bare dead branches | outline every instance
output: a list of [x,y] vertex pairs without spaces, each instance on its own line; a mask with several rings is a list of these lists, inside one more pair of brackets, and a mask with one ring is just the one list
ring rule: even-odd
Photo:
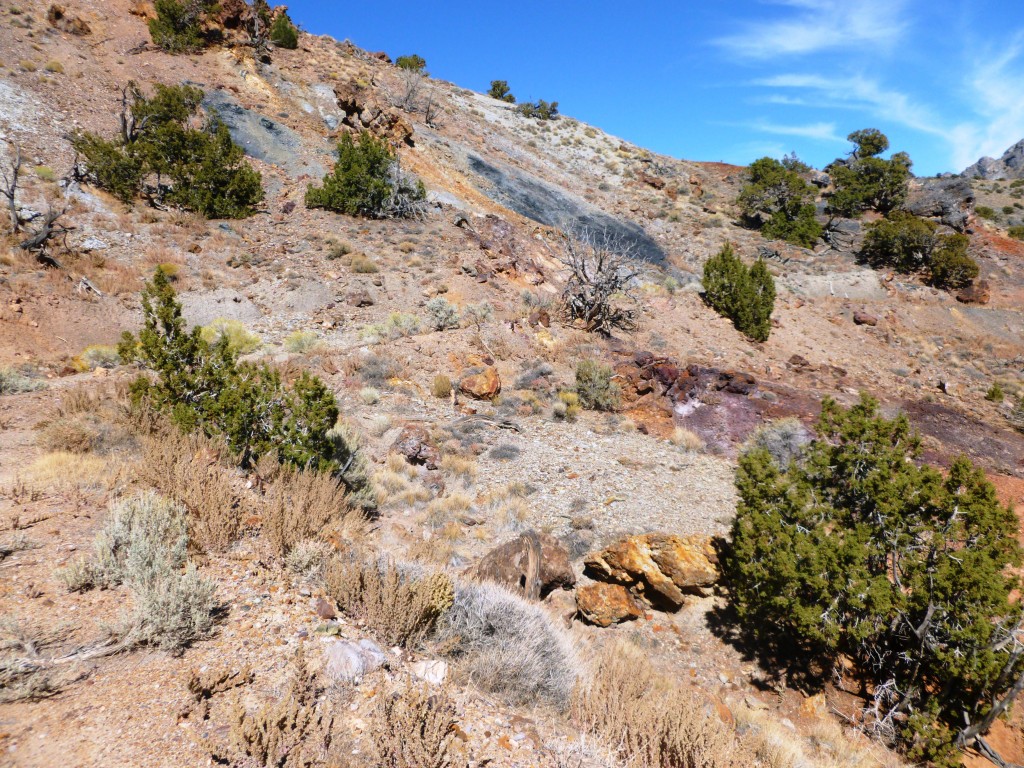
[[570,271],[562,297],[563,310],[568,321],[581,324],[587,330],[608,336],[616,329],[632,332],[638,328],[638,301],[635,295],[635,280],[640,274],[635,245],[601,232],[582,229],[574,232],[563,231],[563,253],[558,259]]
[[0,169],[0,194],[7,198],[11,225],[11,232],[16,233],[19,229],[19,219],[15,199],[19,175],[22,161],[20,147],[15,146],[15,156],[9,168]]
[[70,233],[71,229],[58,221],[66,212],[66,208],[57,209],[50,207],[44,216],[42,224],[31,236],[19,243],[18,247],[23,250],[36,252],[38,260],[62,269],[62,265],[46,253],[49,242]]

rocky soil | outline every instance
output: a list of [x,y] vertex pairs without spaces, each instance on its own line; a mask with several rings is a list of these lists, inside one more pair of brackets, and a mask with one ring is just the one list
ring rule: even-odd
[[[140,324],[139,290],[156,265],[170,265],[190,324],[236,319],[261,340],[253,356],[289,369],[310,368],[334,389],[345,419],[359,432],[374,471],[405,489],[387,498],[371,535],[375,546],[394,557],[466,573],[491,549],[533,529],[559,539],[581,588],[597,584],[583,571],[586,556],[634,534],[719,535],[727,532],[736,506],[732,477],[737,450],[756,427],[787,415],[811,425],[825,396],[851,403],[863,389],[880,398],[887,413],[904,410],[925,437],[926,459],[941,466],[963,451],[989,471],[1003,499],[1024,509],[1024,437],[1006,419],[1024,382],[1024,244],[1005,236],[1007,221],[985,222],[961,210],[988,294],[982,300],[934,290],[914,278],[866,269],[847,247],[804,249],[765,240],[738,225],[733,201],[742,183],[742,168],[661,157],[566,116],[547,123],[523,118],[505,104],[445,82],[424,82],[442,108],[433,123],[393,106],[404,88],[399,70],[375,56],[325,37],[303,35],[298,51],[274,50],[271,64],[258,64],[242,46],[173,57],[146,46],[146,25],[129,0],[67,2],[66,12],[87,22],[91,34],[79,36],[47,22],[48,4],[34,1],[0,7],[0,166],[19,146],[24,157],[23,215],[66,204],[69,232],[63,270],[47,268],[0,240],[0,367],[13,368],[46,388],[0,396],[0,546],[0,616],[53,635],[51,650],[67,654],[100,639],[124,611],[124,589],[68,593],[54,572],[89,548],[112,500],[133,490],[138,447],[129,439],[101,455],[53,456],[41,434],[71,391],[113,392],[136,373],[125,367],[87,369],[86,347],[110,344]],[[252,706],[280,695],[296,647],[312,645],[318,666],[333,642],[369,640],[373,632],[342,616],[326,634],[322,586],[281,569],[253,534],[224,555],[204,557],[200,570],[215,581],[225,611],[215,635],[176,657],[150,650],[96,657],[66,667],[54,697],[0,704],[0,765],[207,765],[202,739],[222,739],[233,688],[213,696],[209,720],[199,718],[187,684],[195,674],[252,670],[243,697]],[[196,82],[263,176],[267,197],[258,214],[244,221],[206,221],[182,212],[124,206],[106,193],[68,181],[74,158],[66,135],[76,129],[113,133],[119,88],[133,78],[142,84]],[[813,734],[858,703],[836,689],[816,698],[788,687],[732,641],[720,623],[725,599],[709,590],[688,596],[676,612],[639,604],[636,620],[601,628],[573,619],[568,630],[584,658],[614,638],[638,644],[662,668],[712,697],[718,718],[734,725],[748,709],[765,713],[800,745],[802,765],[899,764],[886,750],[857,741],[857,763],[832,759]],[[337,133],[365,113],[400,137],[402,167],[424,179],[432,206],[423,221],[366,221],[304,208],[304,189],[330,167]],[[558,228],[584,226],[631,241],[642,258],[640,330],[605,340],[559,322],[556,307],[564,282]],[[450,673],[463,739],[475,766],[604,764],[556,711],[512,705],[458,677]],[[702,263],[728,241],[748,260],[765,253],[779,293],[770,340],[753,345],[703,303],[698,292]],[[576,422],[554,418],[551,402],[585,357],[614,365],[625,401],[617,413],[584,412]],[[438,654],[382,649],[388,663],[357,685],[332,688],[347,728],[361,730],[376,690]],[[495,401],[433,397],[435,376],[459,380],[489,366],[502,385]],[[430,329],[424,304],[439,295],[460,307],[490,303],[490,319],[443,332]],[[411,428],[437,456],[437,469],[396,462],[396,444]],[[975,181],[977,204],[1012,205],[1011,190]],[[546,601],[558,622],[577,612],[571,593],[557,590]],[[1005,756],[1021,760],[1019,729],[1000,727]],[[1011,395],[1001,403],[984,399],[996,381]],[[400,329],[390,319],[398,312],[418,320]],[[357,272],[354,254],[373,265]]]

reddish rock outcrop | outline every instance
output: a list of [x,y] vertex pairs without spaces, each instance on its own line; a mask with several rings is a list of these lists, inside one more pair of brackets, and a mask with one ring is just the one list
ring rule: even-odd
[[653,605],[677,609],[683,604],[685,594],[699,593],[719,580],[716,553],[710,538],[705,536],[680,537],[663,533],[652,533],[627,538],[599,552],[588,555],[585,559],[586,574],[597,580],[616,583],[627,587],[638,597]]
[[604,627],[623,622],[638,619],[642,614],[641,609],[628,590],[622,585],[597,582],[579,588],[576,593],[576,603],[578,611],[584,620],[597,626]]

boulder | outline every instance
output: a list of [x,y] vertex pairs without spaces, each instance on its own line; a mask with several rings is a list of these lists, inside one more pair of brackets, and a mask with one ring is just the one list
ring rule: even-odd
[[483,370],[472,373],[464,377],[459,383],[459,390],[470,398],[481,400],[492,400],[501,390],[501,382],[497,369],[492,366],[487,366]]
[[586,622],[601,627],[637,619],[642,615],[641,609],[629,591],[622,585],[597,582],[580,587],[576,592],[576,603],[579,613]]
[[368,290],[364,288],[355,288],[348,293],[347,298],[348,305],[359,308],[375,305],[374,298]]
[[978,280],[957,293],[955,298],[958,302],[968,304],[986,304],[990,301],[991,295],[991,290],[988,281],[984,280]]
[[577,602],[573,592],[565,590],[554,590],[544,598],[541,604],[545,610],[566,627],[570,627],[578,612]]
[[856,310],[853,315],[853,322],[857,325],[877,326],[878,322],[878,318],[875,316],[862,310]]
[[437,469],[441,459],[440,452],[424,426],[417,424],[407,424],[399,435],[392,447],[392,451],[401,454],[411,464],[422,465],[429,469]]
[[530,530],[525,532],[518,538],[504,543],[493,549],[480,560],[472,570],[472,576],[502,584],[514,590],[518,590],[531,599],[538,599],[558,588],[571,589],[576,581],[568,551],[554,536]]
[[48,9],[47,18],[48,22],[55,28],[72,35],[83,36],[91,34],[91,29],[87,22],[76,16],[70,16],[62,6],[54,4]]
[[432,685],[441,685],[447,677],[448,671],[448,663],[442,660],[421,660],[415,662],[410,665],[410,670],[413,675],[422,680]]
[[617,583],[629,588],[635,595],[653,605],[677,609],[683,604],[685,594],[700,594],[719,580],[717,556],[710,537],[704,536],[681,537],[664,533],[652,533],[627,538],[599,552],[590,554],[585,559],[586,573],[596,580]]
[[924,179],[912,184],[906,205],[907,210],[917,216],[935,218],[944,224],[960,232],[967,231],[969,217],[974,211],[975,195],[969,179],[954,177],[950,178]]

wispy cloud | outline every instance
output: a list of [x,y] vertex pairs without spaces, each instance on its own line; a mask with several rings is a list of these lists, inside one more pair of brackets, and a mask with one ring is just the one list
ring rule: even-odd
[[961,170],[983,156],[998,157],[1009,147],[1024,138],[1024,62],[1021,57],[1024,52],[1024,34],[1018,34],[999,56],[980,56],[971,68],[966,84],[970,102],[977,117],[957,124],[951,132],[953,164],[956,170]]
[[786,125],[765,121],[756,121],[748,123],[745,127],[759,132],[783,136],[790,136],[826,142],[837,142],[841,143],[846,140],[836,133],[836,124],[831,122],[821,122],[799,125]]
[[791,8],[795,12],[788,18],[746,23],[737,33],[718,38],[715,43],[740,57],[761,60],[787,56],[817,53],[822,51],[889,47],[899,40],[907,25],[903,12],[908,0],[765,0],[766,4]]
[[803,91],[807,97],[800,97],[808,104],[839,106],[863,110],[876,117],[895,122],[922,132],[947,137],[949,131],[943,128],[943,121],[932,108],[913,99],[905,93],[887,88],[874,79],[860,76],[840,77],[832,78],[814,74],[784,74],[757,80],[754,84],[769,88]]

